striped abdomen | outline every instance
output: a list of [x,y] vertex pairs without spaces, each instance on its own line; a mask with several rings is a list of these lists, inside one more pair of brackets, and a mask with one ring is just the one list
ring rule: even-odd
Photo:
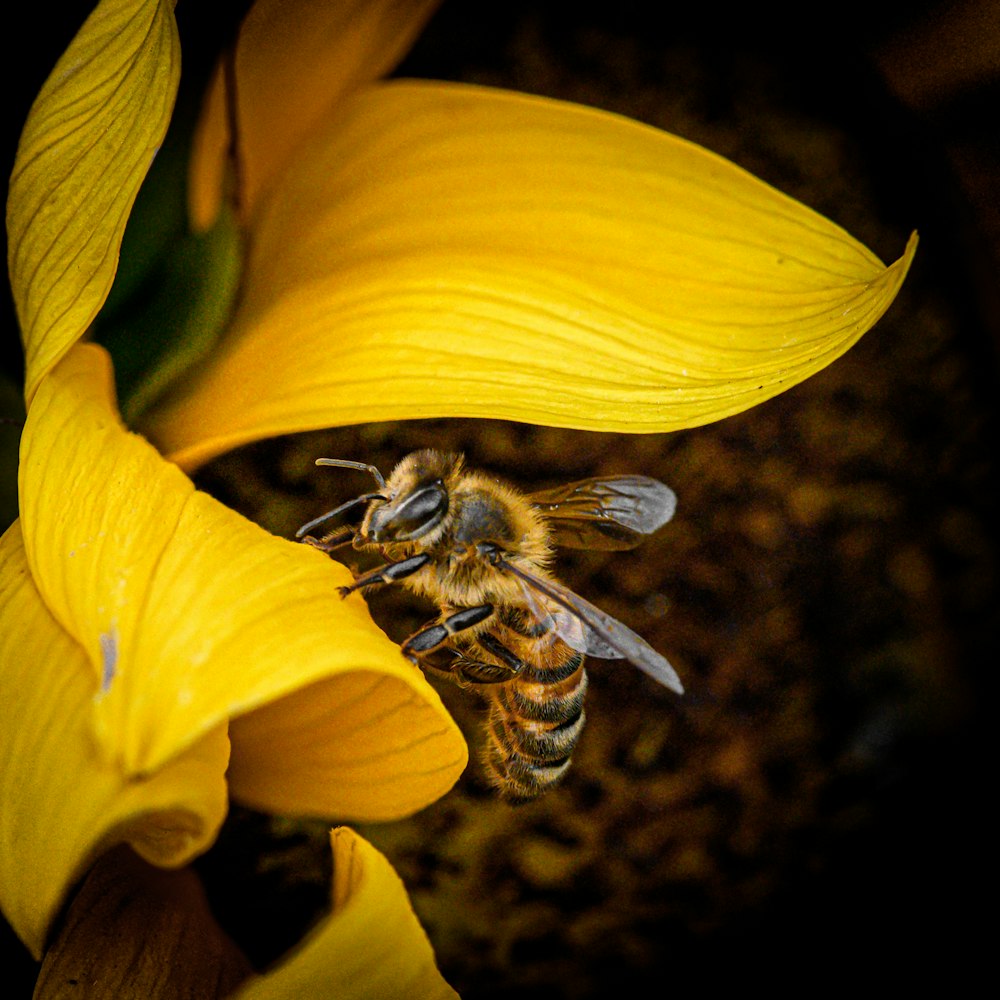
[[512,803],[531,801],[559,782],[566,772],[585,720],[584,703],[587,681],[583,654],[574,651],[560,641],[546,644],[545,665],[536,665],[523,653],[524,667],[514,680],[490,686],[485,691],[490,703],[486,729],[487,741],[483,760],[488,777],[503,798]]

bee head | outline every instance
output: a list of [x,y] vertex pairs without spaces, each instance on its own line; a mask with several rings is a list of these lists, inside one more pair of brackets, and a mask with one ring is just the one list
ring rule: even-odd
[[457,477],[461,466],[461,456],[426,450],[412,453],[399,463],[387,481],[384,496],[372,499],[364,520],[361,534],[366,540],[379,543],[412,541],[425,537],[443,522],[449,510],[450,487]]

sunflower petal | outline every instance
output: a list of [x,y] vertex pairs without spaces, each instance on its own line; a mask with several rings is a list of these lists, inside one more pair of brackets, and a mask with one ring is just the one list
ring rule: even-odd
[[[262,774],[311,767],[332,787],[317,787],[300,778],[288,793],[304,813],[338,812],[337,777],[343,768],[348,813],[373,818],[410,812],[446,792],[466,764],[465,743],[434,690],[372,621],[362,600],[340,601],[335,588],[351,581],[349,571],[312,548],[276,538],[197,490],[178,469],[161,460],[148,443],[123,428],[114,413],[107,353],[93,345],[77,345],[41,385],[24,430],[20,488],[28,559],[40,591],[55,617],[86,650],[100,695],[92,707],[93,729],[104,754],[127,774],[148,774],[221,723],[312,685],[317,709],[297,725],[280,708],[270,708],[263,723],[245,720],[255,740],[279,718],[285,743],[252,746],[241,756],[235,793],[265,803],[266,789],[256,795],[242,762],[288,749],[289,757],[269,763]],[[393,732],[359,790],[353,754],[368,753],[388,725]],[[420,778],[415,791],[405,779],[411,774]],[[334,704],[338,696],[351,699],[347,706]]]
[[179,866],[205,849],[214,838],[226,812],[225,773],[229,756],[225,727],[218,727],[156,774],[130,776],[106,762],[94,746],[89,718],[97,687],[85,652],[51,617],[29,574],[19,521],[0,538],[0,677],[4,693],[0,729],[0,899],[5,916],[37,958],[66,892],[100,852],[119,842],[129,842],[145,859],[162,866]]
[[397,82],[368,88],[349,102],[296,160],[258,216],[245,285],[247,293],[225,346],[174,403],[152,417],[150,432],[173,458],[188,467],[237,444],[280,433],[347,423],[438,416],[491,417],[600,430],[667,431],[712,421],[757,404],[816,372],[849,348],[885,311],[903,280],[915,246],[889,268],[838,226],[723,159],[682,139],[607,113],[548,100],[461,85]]
[[[257,0],[241,26],[235,57],[236,117],[239,133],[240,209],[248,218],[260,196],[286,164],[301,141],[352,90],[391,71],[414,41],[441,0],[338,0],[319,4],[302,0]],[[218,205],[223,175],[220,161],[228,149],[226,115],[227,81],[220,71],[212,82],[199,127],[191,176],[192,216],[199,229],[210,225]]]
[[78,33],[44,85],[29,114],[21,139],[10,184],[7,212],[10,276],[26,351],[26,396],[30,400],[43,376],[85,331],[107,296],[116,270],[119,250],[128,214],[168,123],[178,82],[180,54],[172,0],[102,0]]
[[331,834],[334,856],[333,912],[298,949],[272,972],[247,984],[235,996],[235,1000],[290,1000],[306,996],[322,1000],[367,1000],[372,997],[404,1000],[454,1000],[457,996],[437,970],[432,949],[410,906],[404,886],[385,858],[373,847],[347,828],[338,828]]

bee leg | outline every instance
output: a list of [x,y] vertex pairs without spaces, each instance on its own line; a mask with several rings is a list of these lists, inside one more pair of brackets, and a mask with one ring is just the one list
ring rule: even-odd
[[519,675],[525,666],[524,662],[494,636],[490,633],[486,632],[477,637],[478,644],[499,661],[501,665],[483,664],[475,664],[487,668],[487,677],[490,670],[495,675],[492,681],[484,679],[480,682],[491,683],[498,683],[510,680]]
[[501,665],[479,661],[469,658],[457,663],[453,669],[459,675],[461,683],[477,685],[489,685],[502,684],[512,679],[518,672],[505,665]]
[[[493,685],[508,682],[520,673],[525,664],[491,634],[486,632],[476,639],[481,647],[501,662],[486,662],[477,659],[468,652],[443,645],[419,656],[419,663],[421,668],[463,686]],[[447,662],[442,661],[441,653],[449,653],[451,657]]]
[[425,671],[455,683],[462,683],[460,672],[460,666],[466,655],[450,644],[445,644],[420,657],[419,667]]
[[478,625],[494,614],[494,609],[492,604],[484,604],[458,610],[439,621],[431,623],[410,636],[401,646],[401,653],[419,666],[421,656],[436,649],[449,640],[455,634]]
[[351,585],[338,588],[340,595],[345,597],[356,590],[369,586],[391,583],[410,575],[422,568],[432,558],[426,553],[421,553],[394,563],[388,563],[378,567],[356,578]]
[[419,666],[425,672],[439,677],[464,688],[485,686],[503,682],[511,678],[511,672],[508,667],[477,660],[466,651],[446,643],[439,647],[419,656]]
[[309,536],[302,538],[300,542],[325,552],[329,552],[353,541],[355,533],[353,526],[334,531],[319,539]]

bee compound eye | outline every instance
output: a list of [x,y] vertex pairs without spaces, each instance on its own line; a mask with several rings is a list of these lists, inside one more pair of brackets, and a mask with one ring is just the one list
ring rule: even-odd
[[376,540],[394,540],[403,541],[417,538],[431,530],[442,520],[448,508],[448,494],[439,481],[418,489],[395,505],[377,508],[373,512],[371,522],[371,533]]

